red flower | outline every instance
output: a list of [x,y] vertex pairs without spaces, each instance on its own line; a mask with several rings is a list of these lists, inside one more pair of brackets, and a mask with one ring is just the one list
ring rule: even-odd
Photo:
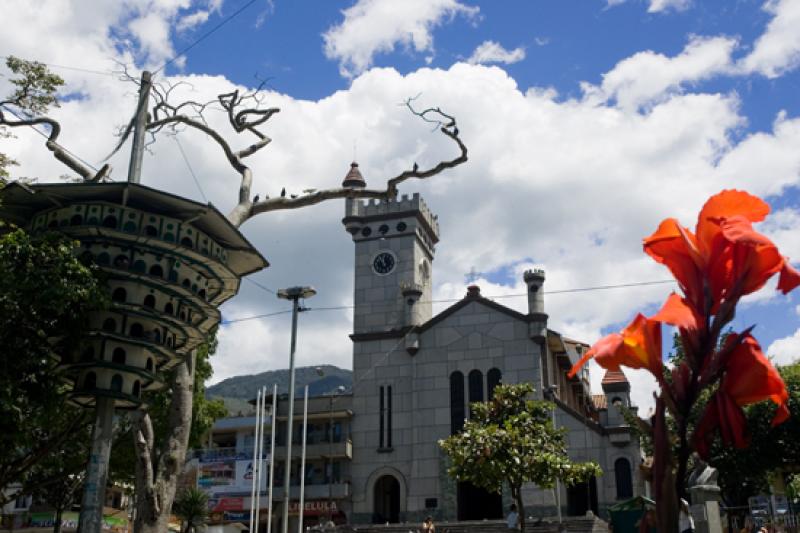
[[[773,274],[780,273],[779,289],[786,294],[800,284],[800,273],[793,269],[770,240],[752,228],[752,223],[762,221],[769,212],[769,206],[762,200],[743,191],[726,190],[710,198],[700,212],[695,233],[683,227],[674,219],[665,219],[653,234],[644,240],[644,250],[658,262],[668,267],[678,282],[689,304],[699,313],[703,313],[708,305],[713,314],[724,299],[737,298],[760,289]],[[705,286],[709,289],[710,302],[706,301]]]
[[[725,371],[717,391],[710,400],[694,434],[695,447],[702,457],[708,457],[710,445],[717,430],[726,446],[732,444],[739,448],[747,447],[749,440],[746,430],[746,421],[742,406],[765,400],[769,400],[779,406],[772,421],[773,426],[785,421],[790,416],[788,405],[789,394],[780,375],[763,353],[757,341],[747,333],[729,355],[725,364]],[[732,338],[731,342],[736,342],[737,338]]]
[[597,342],[572,368],[569,373],[569,377],[574,376],[577,372],[589,359],[594,358],[601,367],[611,370],[619,370],[620,366],[625,366],[636,369],[643,368],[647,369],[658,378],[662,375],[663,370],[661,344],[661,323],[638,314],[630,324],[619,333],[610,334]]

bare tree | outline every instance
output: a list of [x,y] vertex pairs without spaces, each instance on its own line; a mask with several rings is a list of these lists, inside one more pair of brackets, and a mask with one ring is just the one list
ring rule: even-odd
[[[167,85],[155,83],[152,90],[146,129],[153,143],[160,132],[177,134],[186,129],[194,129],[207,135],[222,151],[227,161],[240,178],[238,202],[227,218],[237,227],[256,215],[272,211],[300,208],[339,198],[373,198],[387,200],[394,199],[398,193],[398,186],[406,180],[429,178],[467,161],[467,148],[461,139],[455,118],[436,107],[417,110],[413,106],[417,97],[409,98],[402,104],[413,114],[428,123],[456,144],[459,155],[422,170],[415,162],[411,168],[387,179],[385,188],[377,189],[342,187],[307,191],[301,195],[281,195],[275,198],[252,196],[253,170],[247,163],[247,159],[270,144],[271,138],[263,132],[264,125],[281,109],[264,106],[263,84],[252,92],[242,93],[238,90],[218,95],[217,99],[207,102],[184,101],[174,105],[169,98],[181,84]],[[173,372],[171,379],[170,431],[162,443],[155,442],[152,420],[145,411],[138,414],[135,434],[137,515],[135,529],[138,533],[160,533],[166,530],[179,475],[185,460],[191,422],[195,356],[191,353]],[[0,125],[15,126],[47,124],[51,133],[46,145],[57,158],[88,182],[99,181],[108,176],[110,169],[107,165],[94,174],[56,143],[61,128],[56,120],[44,117],[10,121],[0,112]],[[250,136],[252,143],[236,150],[220,133],[209,125],[204,115],[212,111],[222,111],[227,117],[228,123],[235,133]],[[111,155],[120,149],[133,129],[133,121],[119,131],[120,140]],[[122,78],[137,83],[137,79],[123,71]],[[2,102],[13,106],[16,102]]]

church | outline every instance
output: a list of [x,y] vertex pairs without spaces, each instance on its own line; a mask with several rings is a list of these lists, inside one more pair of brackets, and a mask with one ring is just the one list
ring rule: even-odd
[[[607,372],[602,381],[602,394],[591,394],[588,367],[571,379],[566,373],[589,346],[549,328],[544,296],[545,271],[525,271],[528,300],[527,313],[521,313],[483,297],[478,286],[470,286],[463,299],[434,316],[432,312],[432,274],[439,229],[437,218],[418,194],[389,201],[347,199],[342,223],[354,242],[354,312],[353,323],[352,460],[349,465],[352,492],[349,504],[350,523],[418,522],[430,514],[438,520],[471,520],[501,518],[511,504],[510,494],[494,495],[467,483],[458,483],[447,475],[447,461],[437,442],[460,430],[469,414],[468,403],[490,399],[497,383],[532,382],[538,396],[554,400],[556,426],[567,429],[569,453],[572,460],[595,460],[605,475],[576,486],[543,491],[531,483],[522,490],[527,513],[536,516],[555,516],[557,504],[565,516],[583,516],[590,510],[603,516],[610,505],[643,492],[637,471],[642,459],[638,441],[616,406],[630,407],[630,385],[622,372]],[[354,162],[342,185],[359,189],[367,185]]]

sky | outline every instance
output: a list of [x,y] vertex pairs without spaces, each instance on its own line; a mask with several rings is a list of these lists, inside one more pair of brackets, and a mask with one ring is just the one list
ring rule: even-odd
[[[143,69],[155,70],[157,83],[179,85],[174,99],[209,100],[234,89],[251,90],[263,84],[264,104],[282,109],[263,129],[274,141],[252,159],[254,191],[263,195],[339,186],[355,157],[368,184],[377,187],[417,161],[422,167],[456,156],[456,148],[398,104],[413,96],[420,106],[437,106],[455,116],[470,155],[467,163],[430,180],[404,182],[401,194],[420,192],[439,219],[441,235],[432,269],[436,313],[463,296],[470,281],[503,304],[525,312],[523,271],[534,267],[546,269],[546,309],[551,329],[588,343],[625,325],[637,312],[655,312],[672,289],[668,272],[643,254],[640,241],[670,215],[693,228],[699,208],[709,196],[725,188],[741,188],[766,199],[774,211],[760,227],[798,267],[800,251],[800,0],[347,0],[119,0],[1,0],[4,17],[0,54],[42,61],[65,79],[61,107],[51,113],[62,125],[62,144],[98,168],[115,144],[117,127],[128,122],[135,108],[136,87],[119,77],[124,65],[135,77]],[[213,380],[287,367],[291,315],[274,290],[293,285],[313,285],[318,292],[300,318],[297,364],[352,367],[353,244],[340,222],[345,208],[340,199],[301,210],[265,213],[243,224],[242,231],[272,264],[243,283],[240,294],[224,306]],[[201,134],[185,130],[177,136],[160,135],[145,158],[142,183],[229,210],[236,201],[239,179],[215,144]],[[776,363],[791,363],[800,352],[799,297],[778,294],[774,282],[742,303],[733,325],[738,330],[756,323],[755,335]],[[21,162],[14,175],[55,182],[66,171],[44,147],[42,137],[29,129],[2,141],[2,150]],[[653,380],[642,371],[625,371],[633,385],[633,399],[644,411],[652,405]],[[253,142],[230,130],[222,113],[210,111],[206,119],[236,147]],[[128,146],[110,160],[115,180],[126,180]],[[10,92],[6,71],[0,69],[0,95]],[[579,291],[572,290],[620,284],[641,284],[625,288]],[[592,382],[598,391],[602,371],[592,364]]]

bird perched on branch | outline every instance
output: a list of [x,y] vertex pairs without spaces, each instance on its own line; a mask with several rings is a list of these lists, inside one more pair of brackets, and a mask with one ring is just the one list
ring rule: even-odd
[[309,189],[305,189],[301,192],[308,194],[310,194],[316,191],[316,189],[314,188],[307,188]]
[[418,162],[414,162],[413,167],[413,172],[417,172],[419,167],[417,163]]
[[256,203],[259,201],[260,197],[258,194],[256,194],[253,199],[253,202]]
[[298,195],[296,194],[292,194],[291,193],[290,198],[294,199],[298,197]]
[[282,188],[280,196],[282,197],[282,198],[286,196],[286,190],[285,188],[286,187]]

